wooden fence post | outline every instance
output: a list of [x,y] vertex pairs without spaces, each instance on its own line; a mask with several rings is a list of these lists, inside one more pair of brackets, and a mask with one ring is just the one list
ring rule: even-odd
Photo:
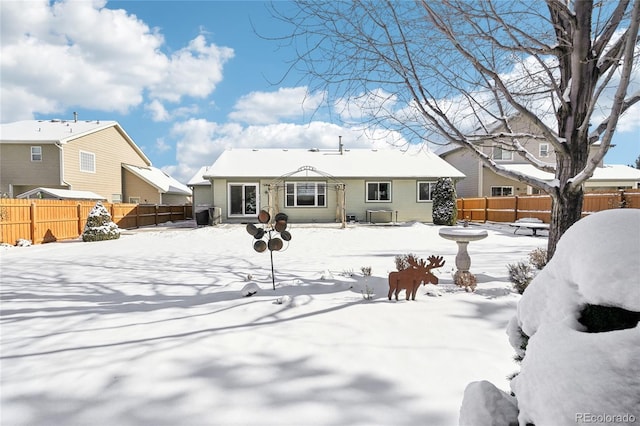
[[140,226],[139,224],[140,204],[136,204],[135,211],[136,214],[135,215],[136,222],[135,223],[136,228],[139,228]]
[[514,215],[515,217],[513,219],[514,222],[517,221],[518,217],[518,197],[516,194],[514,204]]
[[488,217],[488,197],[484,197],[484,221],[486,224]]
[[81,203],[78,203],[77,206],[77,228],[79,237],[81,234],[82,236],[83,231],[82,224],[82,208]]
[[155,224],[157,227],[158,223],[158,206],[156,203],[155,208]]
[[36,244],[36,238],[35,240],[36,234],[36,203],[32,201],[30,208],[30,220],[31,218],[30,225],[30,234],[31,240],[33,244]]

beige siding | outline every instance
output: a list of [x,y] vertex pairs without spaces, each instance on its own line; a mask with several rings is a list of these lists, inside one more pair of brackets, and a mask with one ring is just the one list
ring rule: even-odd
[[[343,181],[346,186],[346,214],[356,216],[357,220],[363,222],[368,219],[367,210],[390,210],[393,215],[383,213],[375,214],[374,221],[390,220],[389,218],[403,222],[412,221],[432,222],[432,202],[417,202],[417,179],[347,179]],[[277,199],[278,211],[286,213],[292,223],[336,222],[338,201],[338,191],[336,191],[336,182],[316,178],[308,179],[293,178],[287,181],[295,182],[306,181],[319,181],[327,183],[326,207],[285,207],[285,194],[284,181],[279,185]],[[229,218],[227,193],[228,183],[260,183],[260,195],[259,204],[261,208],[266,208],[268,204],[268,185],[273,179],[265,178],[254,181],[247,180],[229,181],[222,179],[216,179],[213,183],[213,205],[222,209],[222,222],[238,222],[256,220],[250,217],[242,218]],[[390,181],[392,185],[392,202],[366,202],[366,182],[372,181]]]
[[482,196],[492,196],[491,188],[495,186],[512,187],[513,189],[513,195],[523,195],[527,193],[527,185],[518,181],[506,178],[499,175],[490,170],[483,166],[483,179]]
[[131,198],[137,198],[141,204],[161,204],[161,196],[157,188],[154,187],[127,170],[123,169],[122,174],[124,182],[125,193],[124,195],[123,202],[132,202]]
[[[5,194],[9,194],[10,190],[9,186],[13,184],[13,196],[37,187],[47,187],[62,188],[60,168],[60,150],[55,144],[0,144],[0,193]],[[31,162],[31,146],[40,146],[42,149],[42,162]]]
[[213,206],[214,204],[213,194],[211,185],[203,186],[205,185],[197,185],[192,187],[193,199],[193,206]]
[[161,204],[168,205],[178,205],[191,204],[191,197],[186,195],[177,194],[173,194],[164,193],[162,196],[162,200]]
[[465,149],[460,149],[442,157],[446,160],[446,161],[467,176],[456,183],[456,192],[458,197],[463,198],[474,197],[478,196],[479,178],[479,161],[472,153]]
[[[133,148],[115,127],[110,127],[103,130],[73,140],[64,145],[64,178],[71,186],[72,190],[86,190],[96,192],[111,201],[113,194],[122,194],[122,176],[121,165],[125,163],[143,167],[148,165],[144,160]],[[95,155],[95,173],[80,171],[80,151],[88,152]]]

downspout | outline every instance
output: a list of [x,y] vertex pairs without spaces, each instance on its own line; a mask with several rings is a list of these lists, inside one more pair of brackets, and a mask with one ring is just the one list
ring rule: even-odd
[[63,186],[67,186],[69,190],[70,188],[71,190],[71,185],[64,180],[64,158],[63,145],[58,142],[57,141],[54,145],[59,149],[59,153],[60,173],[60,185]]

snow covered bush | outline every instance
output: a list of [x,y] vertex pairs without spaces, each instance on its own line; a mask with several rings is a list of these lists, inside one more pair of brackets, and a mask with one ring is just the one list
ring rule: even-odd
[[529,253],[529,263],[537,269],[542,270],[547,263],[548,259],[547,250],[543,248],[538,248]]
[[509,279],[513,285],[514,288],[519,294],[523,294],[525,290],[530,283],[533,278],[534,278],[534,274],[529,264],[521,261],[515,264],[508,264],[507,267],[509,275]]
[[[640,365],[637,360],[640,343],[640,287],[637,282],[640,271],[640,209],[612,209],[590,215],[575,223],[560,239],[553,257],[532,281],[517,306],[517,314],[508,327],[509,340],[518,353],[523,355],[520,372],[511,380],[511,389],[517,400],[519,425],[574,425],[578,423],[633,423],[639,420],[638,399],[640,392]],[[467,422],[476,426],[491,424],[473,402],[480,398],[477,394],[474,400],[464,401],[461,410]],[[524,336],[529,336],[525,353],[522,348]],[[496,415],[500,408],[496,406],[489,410]]]
[[457,218],[457,208],[455,187],[452,178],[439,178],[435,186],[432,198],[433,198],[433,223],[437,225],[455,225]]
[[120,231],[117,225],[111,220],[111,216],[101,202],[97,202],[90,212],[82,235],[82,240],[86,242],[91,241],[99,241],[117,239],[120,237]]

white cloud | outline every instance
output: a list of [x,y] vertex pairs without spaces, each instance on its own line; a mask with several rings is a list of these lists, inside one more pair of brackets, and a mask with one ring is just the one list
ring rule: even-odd
[[249,124],[271,124],[279,122],[282,119],[294,119],[313,114],[323,101],[324,97],[324,92],[309,93],[308,88],[304,86],[300,87],[288,88],[280,88],[274,92],[252,92],[241,97],[234,106],[234,110],[228,115],[231,120],[242,122]]
[[397,142],[400,137],[399,134],[360,128],[348,128],[325,122],[315,121],[305,125],[285,123],[255,126],[243,126],[237,123],[221,124],[200,119],[192,119],[174,124],[171,132],[173,137],[177,139],[177,158],[178,164],[166,169],[172,171],[172,176],[181,181],[186,182],[203,166],[211,165],[224,150],[230,148],[304,148],[337,149],[340,135],[346,148],[371,148],[382,149],[389,148],[391,140]]
[[[50,4],[47,0],[23,2],[0,2],[1,30],[0,70],[2,77],[0,122],[29,118],[36,113],[50,114],[64,110],[71,105],[94,110],[124,113],[144,102],[145,93],[150,96],[149,101],[158,100],[176,102],[185,97],[203,98],[210,95],[222,78],[222,67],[233,55],[233,50],[208,43],[203,35],[199,35],[185,47],[168,56],[160,50],[165,44],[163,36],[155,29],[123,10],[106,9],[104,1],[85,2],[68,0]],[[154,103],[151,107],[156,119],[165,117],[160,104]]]
[[155,150],[159,152],[165,152],[171,150],[172,146],[169,144],[167,144],[164,138],[157,138],[156,141],[155,146]]
[[159,100],[155,99],[145,106],[145,110],[151,113],[151,117],[154,122],[161,122],[170,120],[170,114]]

